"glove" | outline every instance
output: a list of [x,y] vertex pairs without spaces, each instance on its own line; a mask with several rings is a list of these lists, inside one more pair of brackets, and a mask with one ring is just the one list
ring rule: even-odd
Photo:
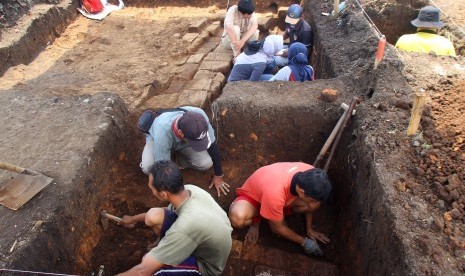
[[306,254],[317,256],[323,256],[323,253],[316,241],[312,239],[306,237],[304,243],[300,246],[302,246]]

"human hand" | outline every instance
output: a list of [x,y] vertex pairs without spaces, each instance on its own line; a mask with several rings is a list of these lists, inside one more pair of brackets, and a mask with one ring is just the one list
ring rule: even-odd
[[230,185],[223,181],[223,175],[219,176],[214,175],[210,185],[209,188],[215,187],[217,191],[218,197],[220,197],[221,193],[222,192],[225,196],[230,191],[229,189]]
[[240,51],[243,47],[245,43],[245,42],[241,40],[239,40],[233,43],[233,45],[235,50]]
[[286,50],[283,50],[282,57],[288,57],[288,49],[284,49]]
[[310,255],[319,256],[323,256],[323,253],[316,241],[312,239],[306,237],[304,242],[301,246],[303,247],[305,253]]
[[118,221],[118,225],[121,225],[127,228],[134,228],[136,224],[132,219],[134,217],[125,215],[121,218],[123,219],[119,222]]
[[309,229],[308,231],[307,229],[307,235],[308,237],[319,241],[325,244],[331,241],[330,240],[326,235],[325,235],[313,229]]

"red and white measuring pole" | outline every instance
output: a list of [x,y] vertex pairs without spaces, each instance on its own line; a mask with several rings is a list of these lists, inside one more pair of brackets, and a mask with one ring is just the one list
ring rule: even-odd
[[382,35],[379,41],[377,50],[375,58],[374,67],[375,71],[382,60],[383,59],[386,42],[386,38],[385,35]]

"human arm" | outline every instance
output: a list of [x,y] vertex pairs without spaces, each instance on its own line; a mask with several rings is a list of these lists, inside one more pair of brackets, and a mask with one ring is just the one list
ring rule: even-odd
[[141,263],[135,266],[129,270],[125,272],[118,274],[120,276],[150,276],[154,274],[154,273],[162,268],[164,264],[152,257],[148,254],[146,254],[143,258]]
[[241,39],[237,41],[234,43],[232,44],[234,45],[236,50],[238,50],[242,49],[247,41],[254,35],[258,28],[258,22],[255,16],[255,14],[253,14],[251,20],[251,24],[247,31],[242,35]]
[[284,220],[284,219],[280,220],[268,220],[270,227],[272,231],[280,236],[300,245],[302,245],[305,241],[305,237],[302,236],[298,234],[288,227]]
[[214,168],[215,174],[209,187],[210,188],[215,187],[217,191],[218,197],[220,197],[221,193],[222,192],[226,196],[229,191],[229,189],[230,185],[223,181],[224,174],[223,173],[221,165],[221,158],[220,153],[218,149],[217,143],[215,140],[210,146],[207,151],[212,159]]
[[[326,235],[325,235],[313,229],[313,211],[312,211],[310,212],[305,213],[306,226],[307,234],[308,237],[319,241],[325,244],[331,241],[330,240]],[[319,203],[318,206],[313,210],[317,210],[319,207]]]
[[301,34],[300,41],[298,42],[300,42],[306,46],[307,48],[311,48],[313,43],[313,31],[311,30],[306,30],[308,31],[303,31]]
[[142,213],[134,216],[123,215],[122,219],[118,224],[128,228],[133,228],[137,222],[145,222],[146,213]]
[[252,66],[252,71],[251,75],[248,80],[251,81],[260,81],[260,79],[264,72],[266,68],[266,62],[261,62],[259,63],[250,65]]

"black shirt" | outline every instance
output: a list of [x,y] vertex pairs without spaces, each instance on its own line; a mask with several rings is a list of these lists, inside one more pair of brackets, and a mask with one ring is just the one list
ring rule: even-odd
[[309,55],[309,57],[311,56],[313,40],[313,33],[311,28],[309,24],[303,19],[301,19],[295,26],[293,29],[290,24],[286,23],[286,27],[285,36],[288,36],[290,40],[290,44],[289,46],[293,44],[295,42],[299,42],[303,44],[307,47]]

